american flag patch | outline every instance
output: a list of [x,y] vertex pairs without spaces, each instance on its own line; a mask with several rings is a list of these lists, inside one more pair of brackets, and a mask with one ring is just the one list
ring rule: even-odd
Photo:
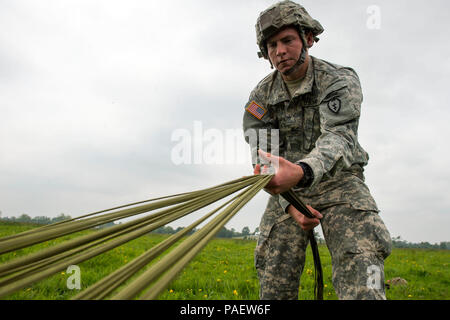
[[246,110],[258,119],[259,119],[260,121],[267,111],[261,106],[259,105],[254,101],[252,101],[248,106],[246,109]]

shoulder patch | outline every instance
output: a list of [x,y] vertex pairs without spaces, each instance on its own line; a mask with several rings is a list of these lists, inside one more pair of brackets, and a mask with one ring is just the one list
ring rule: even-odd
[[261,120],[264,115],[266,114],[267,110],[262,107],[262,106],[258,104],[254,101],[251,101],[246,110],[247,111],[253,115],[255,117],[260,120]]
[[334,98],[328,102],[328,108],[333,112],[337,114],[340,110],[341,106],[341,102],[338,98]]

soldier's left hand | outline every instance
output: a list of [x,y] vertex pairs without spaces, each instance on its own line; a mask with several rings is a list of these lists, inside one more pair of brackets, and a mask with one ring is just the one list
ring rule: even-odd
[[320,219],[324,218],[323,217],[323,216],[320,212],[308,205],[307,206],[310,211],[316,218],[311,219],[307,217],[293,206],[289,204],[288,211],[288,212],[300,226],[303,230],[308,231],[312,229],[313,229],[320,224]]
[[[259,154],[262,159],[270,163],[274,167],[275,171],[275,175],[267,185],[265,189],[271,194],[275,195],[287,191],[296,185],[302,179],[304,174],[303,169],[299,166],[287,160],[282,157],[275,156],[265,152],[259,149]],[[254,174],[261,174],[261,166],[257,164],[254,170]],[[265,165],[262,170],[263,175],[267,170],[267,168]]]

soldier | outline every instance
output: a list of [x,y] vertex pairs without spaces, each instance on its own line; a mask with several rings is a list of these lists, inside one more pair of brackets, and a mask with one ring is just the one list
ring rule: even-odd
[[[255,264],[260,282],[260,299],[297,299],[300,277],[304,268],[306,247],[308,243],[307,232],[320,223],[332,260],[332,279],[334,288],[339,299],[386,299],[384,287],[384,260],[391,252],[390,235],[379,215],[377,206],[364,181],[363,167],[367,165],[368,155],[358,142],[357,133],[362,96],[359,78],[353,69],[327,62],[309,55],[309,50],[324,30],[319,22],[313,19],[303,7],[291,1],[282,1],[268,8],[260,14],[256,24],[257,43],[261,51],[259,55],[269,61],[275,70],[261,81],[251,93],[244,112],[243,125],[247,141],[254,152],[259,148],[257,143],[250,141],[248,131],[261,133],[256,141],[264,140],[263,134],[267,134],[266,146],[270,144],[272,130],[277,128],[279,141],[278,150],[280,156],[260,151],[260,159],[276,165],[276,174],[266,188],[271,195],[259,227],[260,234],[255,252]],[[317,218],[309,220],[278,194],[291,188],[306,203]],[[254,174],[261,174],[261,164],[254,163]]]

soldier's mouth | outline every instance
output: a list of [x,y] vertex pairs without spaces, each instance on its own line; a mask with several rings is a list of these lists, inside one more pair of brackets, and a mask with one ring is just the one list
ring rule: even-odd
[[278,63],[278,66],[281,66],[287,63],[293,59],[285,59],[287,60],[283,60]]

